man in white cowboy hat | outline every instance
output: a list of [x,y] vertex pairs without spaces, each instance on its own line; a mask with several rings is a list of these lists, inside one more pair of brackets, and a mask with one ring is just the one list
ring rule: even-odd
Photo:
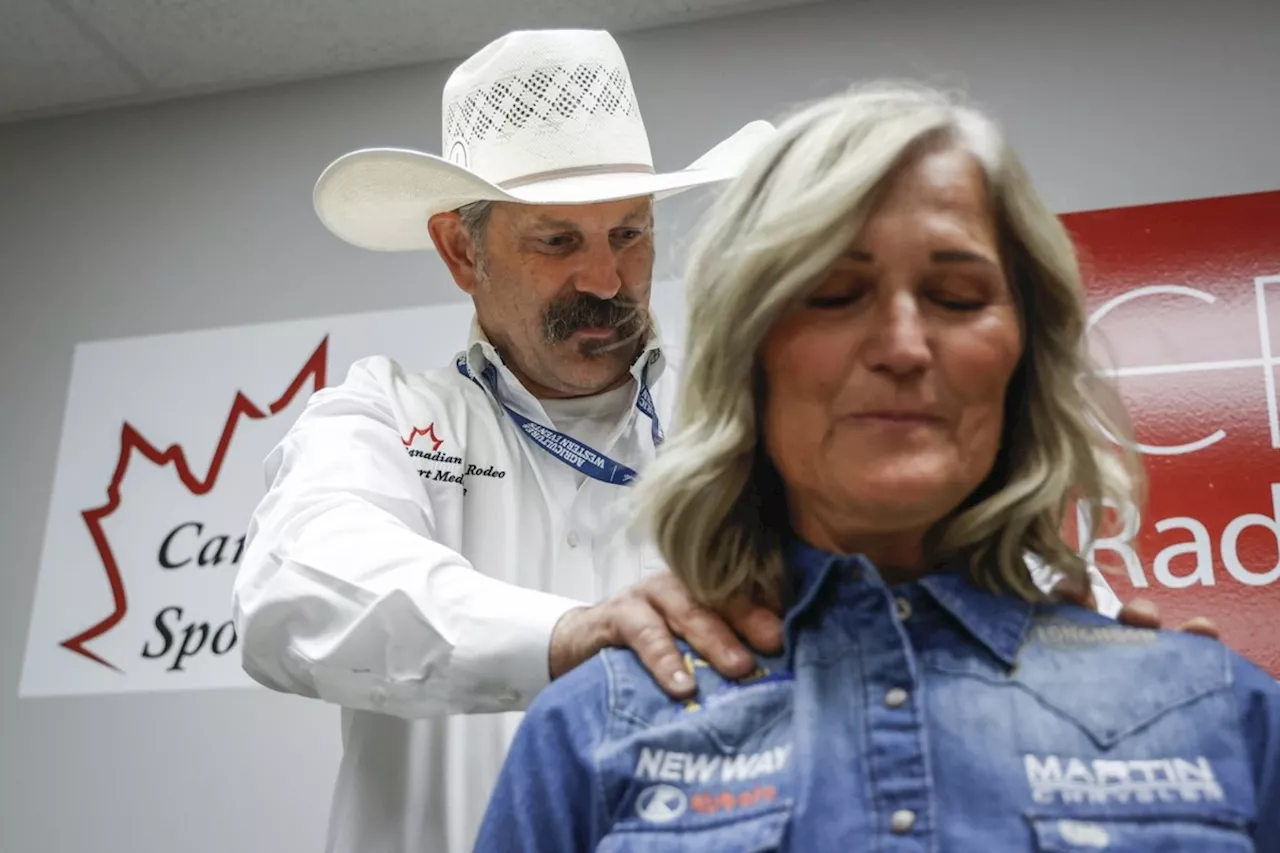
[[521,710],[546,683],[606,645],[631,645],[677,697],[692,687],[671,635],[677,632],[728,676],[743,675],[754,666],[734,631],[762,650],[779,642],[776,617],[749,604],[722,619],[696,608],[625,521],[624,487],[656,451],[675,382],[647,311],[654,256],[652,203],[657,197],[726,179],[773,130],[766,122],[751,123],[683,171],[657,173],[624,58],[609,33],[593,31],[529,31],[501,37],[459,66],[444,88],[442,157],[411,150],[377,149],[348,153],[325,170],[314,191],[318,216],[340,238],[373,251],[436,250],[477,311],[470,340],[454,364],[414,373],[381,356],[357,362],[341,385],[320,391],[266,463],[269,492],[255,511],[233,599],[245,670],[269,687],[342,705],[344,753],[330,819],[330,851],[397,853],[469,849]]

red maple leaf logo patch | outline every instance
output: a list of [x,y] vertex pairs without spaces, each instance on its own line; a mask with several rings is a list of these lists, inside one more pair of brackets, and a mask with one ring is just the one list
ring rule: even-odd
[[177,443],[161,451],[126,421],[122,427],[118,460],[108,487],[106,504],[81,512],[109,582],[113,600],[113,611],[94,625],[59,644],[63,647],[118,672],[122,670],[86,647],[87,643],[109,632],[123,620],[128,610],[127,597],[119,568],[103,528],[103,522],[119,508],[121,500],[120,491],[134,450],[157,466],[173,465],[181,484],[194,496],[206,495],[216,485],[219,473],[237,427],[243,419],[259,420],[276,415],[290,404],[310,381],[313,392],[326,385],[327,335],[313,352],[283,394],[263,411],[241,392],[236,393],[207,472],[202,478],[193,473],[183,448]]
[[444,442],[436,434],[434,427],[434,421],[425,428],[421,428],[414,427],[407,438],[402,439],[402,443],[407,447],[411,446],[415,439],[420,436],[429,438],[432,442],[432,452],[438,451]]

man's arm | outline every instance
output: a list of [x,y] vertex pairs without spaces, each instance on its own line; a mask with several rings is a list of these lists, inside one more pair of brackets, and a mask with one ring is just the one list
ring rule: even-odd
[[344,706],[409,717],[522,709],[549,680],[548,654],[552,630],[563,614],[580,603],[495,580],[475,570],[464,557],[435,541],[435,518],[405,449],[386,397],[385,360],[357,362],[342,385],[320,391],[266,462],[269,490],[251,518],[243,562],[234,585],[233,608],[245,671],[271,689],[324,699]]
[[520,724],[493,792],[474,848],[477,853],[559,853],[563,851],[594,850],[605,828],[606,814],[593,757],[602,740],[608,712],[608,678],[602,658],[597,656],[569,673],[537,698]]

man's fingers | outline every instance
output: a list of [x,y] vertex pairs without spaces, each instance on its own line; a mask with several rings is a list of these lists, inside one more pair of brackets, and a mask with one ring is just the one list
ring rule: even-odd
[[[1159,629],[1162,624],[1158,607],[1151,601],[1144,599],[1136,599],[1124,605],[1118,617],[1118,621],[1132,627]],[[1205,617],[1196,617],[1182,624],[1179,630],[1220,640],[1220,633],[1216,623]]]
[[1139,628],[1158,629],[1162,626],[1158,607],[1151,601],[1144,599],[1135,599],[1123,605],[1116,621],[1129,626]]
[[783,642],[782,621],[779,615],[768,606],[756,602],[745,596],[733,598],[723,609],[724,615],[730,628],[745,639],[748,645],[756,650],[765,654],[774,654],[781,651]]
[[731,679],[743,677],[755,669],[755,658],[724,620],[711,612],[700,607],[693,607],[676,615],[668,615],[668,623],[691,646],[693,650],[723,676]]
[[650,591],[652,602],[663,616],[670,630],[687,642],[692,649],[722,675],[728,678],[740,678],[750,673],[755,667],[754,657],[721,616],[696,604],[680,583],[668,583]]
[[1077,606],[1097,611],[1097,603],[1091,586],[1086,579],[1077,583],[1064,579],[1053,589],[1059,597]]
[[636,653],[645,667],[665,691],[674,698],[685,698],[692,693],[694,686],[693,678],[685,667],[684,661],[675,645],[674,639],[663,616],[645,600],[636,598],[623,605],[615,618],[622,641]]
[[1219,629],[1213,621],[1205,617],[1196,617],[1183,624],[1180,628],[1181,631],[1200,635],[1216,639],[1220,639]]

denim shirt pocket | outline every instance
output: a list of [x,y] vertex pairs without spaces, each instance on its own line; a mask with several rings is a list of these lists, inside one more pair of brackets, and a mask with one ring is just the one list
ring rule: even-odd
[[1254,845],[1242,826],[1199,820],[1164,820],[1160,821],[1104,819],[1088,821],[1058,818],[1031,818],[1036,853],[1140,853],[1255,853]]

